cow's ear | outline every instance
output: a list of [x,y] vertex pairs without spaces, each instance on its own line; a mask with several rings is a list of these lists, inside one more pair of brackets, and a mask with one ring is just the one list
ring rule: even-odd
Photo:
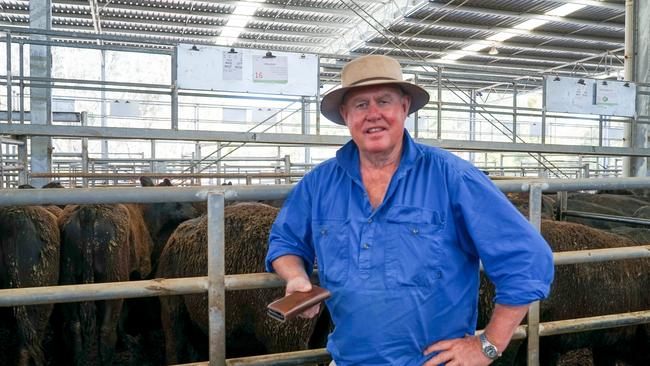
[[157,186],[173,186],[173,185],[170,180],[171,179],[166,178]]
[[151,187],[155,186],[155,185],[152,179],[148,177],[140,177],[140,182],[143,187]]
[[58,181],[52,181],[42,186],[42,188],[66,188]]

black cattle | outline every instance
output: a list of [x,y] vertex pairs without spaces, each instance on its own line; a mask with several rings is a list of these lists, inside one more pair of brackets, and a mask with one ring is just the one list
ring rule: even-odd
[[[180,222],[197,216],[191,204],[181,203],[156,203],[152,204],[68,205],[59,219],[61,234],[61,284],[74,284],[127,281],[131,279],[143,279],[148,277],[157,258],[155,253],[160,252],[166,238]],[[118,335],[118,328],[123,312],[124,299],[102,301],[62,304],[64,338],[73,363],[77,365],[95,364],[106,365],[112,364]],[[142,178],[142,185],[146,187],[154,186],[150,179]]]
[[[59,248],[60,244],[59,231],[56,217],[42,206],[10,206],[0,208],[0,288],[9,288],[51,286],[57,285],[59,277]],[[43,350],[43,342],[52,310],[53,305],[36,305],[32,306],[19,306],[11,308],[0,308],[0,365],[44,365],[46,361]]]
[[[285,324],[277,322],[266,315],[266,304],[277,298],[282,297],[284,293],[282,288],[227,292],[226,298],[226,354],[228,358],[305,349],[309,346],[317,348],[324,346],[328,332],[328,316],[323,316],[315,320],[296,319]],[[263,272],[269,231],[279,209],[259,203],[241,203],[225,207],[225,274],[234,274]],[[171,296],[161,297],[162,322],[165,338],[167,364],[195,361],[207,359],[208,323],[207,294],[199,295]],[[161,255],[156,277],[168,278],[205,276],[207,272],[207,216],[202,217],[182,223],[169,239]]]

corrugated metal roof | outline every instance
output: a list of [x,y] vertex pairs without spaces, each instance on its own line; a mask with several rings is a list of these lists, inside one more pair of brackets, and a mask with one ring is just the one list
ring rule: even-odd
[[[442,0],[421,2],[410,0],[294,0],[200,1],[178,0],[52,0],[52,29],[75,32],[112,34],[124,37],[124,43],[137,43],[137,39],[163,42],[169,47],[176,42],[224,45],[221,35],[233,33],[232,19],[242,18],[238,9],[256,7],[251,16],[245,18],[245,24],[239,24],[230,46],[330,54],[331,44],[338,44],[337,54],[387,52],[396,47],[385,38],[398,36],[404,50],[395,50],[390,54],[406,56],[415,51],[418,56],[430,60],[452,52],[467,52],[454,64],[483,65],[488,68],[497,65],[506,65],[516,71],[518,66],[543,70],[546,66],[567,63],[567,69],[572,68],[572,63],[587,57],[596,59],[605,53],[624,46],[624,0],[592,2],[564,17],[552,17],[544,14],[568,3],[549,0],[478,0],[458,1]],[[27,27],[29,19],[29,0],[0,0],[0,26]],[[515,29],[530,21],[539,22],[532,30]],[[490,55],[488,51],[493,46],[501,51],[499,55]],[[97,9],[98,17],[93,17],[92,7]],[[514,55],[506,60],[504,54]]]

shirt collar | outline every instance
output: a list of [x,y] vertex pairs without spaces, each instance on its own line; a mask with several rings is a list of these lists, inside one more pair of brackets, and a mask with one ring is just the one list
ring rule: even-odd
[[[360,180],[359,153],[358,148],[354,141],[350,140],[337,151],[336,156],[337,162],[351,177]],[[404,128],[403,143],[403,148],[399,166],[395,174],[401,176],[412,167],[423,154],[420,149],[411,137],[408,131]]]

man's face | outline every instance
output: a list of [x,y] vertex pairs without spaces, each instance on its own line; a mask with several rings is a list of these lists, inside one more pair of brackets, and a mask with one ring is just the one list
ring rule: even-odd
[[345,121],[352,137],[361,152],[370,154],[391,152],[397,147],[401,146],[404,124],[410,105],[410,96],[404,94],[398,86],[369,86],[355,89],[348,92],[340,109],[340,113]]

